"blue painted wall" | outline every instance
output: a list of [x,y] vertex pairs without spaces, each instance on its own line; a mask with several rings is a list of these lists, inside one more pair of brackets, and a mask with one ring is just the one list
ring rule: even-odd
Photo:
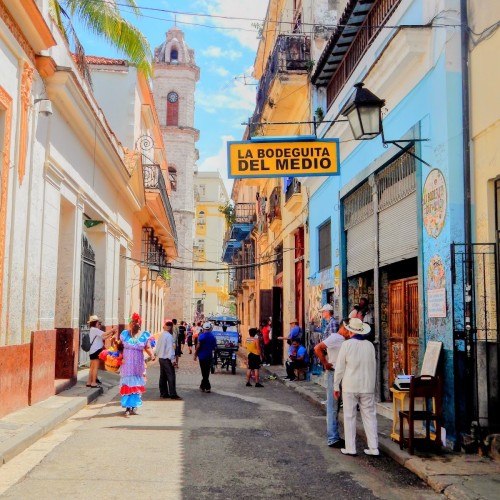
[[[431,168],[417,161],[417,198],[420,202],[424,183],[432,168],[438,168],[446,180],[448,203],[444,227],[437,238],[430,237],[422,225],[421,206],[416,208],[419,214],[419,294],[421,317],[419,360],[422,362],[426,344],[429,340],[443,341],[444,353],[445,391],[444,397],[445,425],[449,436],[453,436],[455,424],[453,370],[453,327],[451,303],[450,243],[464,241],[462,152],[461,73],[448,68],[460,68],[459,64],[449,66],[445,47],[434,67],[427,74],[383,120],[385,139],[399,139],[415,127],[420,130],[421,138],[431,139],[417,145],[417,154],[430,164]],[[310,284],[319,283],[321,275],[318,268],[318,227],[330,217],[332,222],[332,266],[338,265],[345,269],[342,257],[345,253],[339,194],[339,190],[354,179],[357,185],[365,181],[367,167],[386,152],[379,137],[370,141],[360,141],[354,151],[342,162],[340,176],[328,178],[311,197],[309,215],[310,239],[309,257],[310,263]],[[446,269],[447,318],[427,318],[426,296],[429,262],[433,255],[439,255]],[[418,23],[419,19],[411,18],[407,22]]]

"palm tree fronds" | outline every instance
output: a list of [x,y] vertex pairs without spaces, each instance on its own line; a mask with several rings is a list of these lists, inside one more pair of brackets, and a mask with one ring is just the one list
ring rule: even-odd
[[[136,28],[121,16],[119,8],[114,0],[50,0],[57,7],[53,10],[61,18],[61,12],[69,13],[69,17],[76,16],[88,31],[104,39],[123,53],[130,63],[150,77],[152,73],[152,52],[146,37]],[[133,9],[136,14],[140,12],[134,0],[120,0]],[[61,8],[63,3],[66,11]],[[55,20],[59,23],[57,16]]]

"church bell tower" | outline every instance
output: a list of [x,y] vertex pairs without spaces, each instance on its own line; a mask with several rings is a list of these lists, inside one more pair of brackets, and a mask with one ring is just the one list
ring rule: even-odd
[[[200,132],[194,128],[195,87],[200,75],[199,67],[195,64],[194,51],[187,46],[183,33],[178,27],[174,27],[166,33],[166,39],[154,52],[153,75],[153,95],[162,131],[163,139],[167,154],[168,166],[172,190],[170,198],[175,220],[177,234],[178,260],[176,264],[191,268],[193,259],[193,233],[195,212],[194,203],[194,183],[195,165],[198,158],[198,151],[195,146]],[[172,269],[171,287],[167,309],[168,316],[180,320],[192,321],[193,276],[191,271],[187,271]]]

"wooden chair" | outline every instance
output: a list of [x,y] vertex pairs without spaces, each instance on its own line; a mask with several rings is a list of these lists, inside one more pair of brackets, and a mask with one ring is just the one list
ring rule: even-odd
[[[410,455],[414,455],[414,426],[416,421],[426,421],[426,441],[430,443],[430,422],[435,421],[435,431],[436,435],[435,440],[436,447],[440,450],[441,444],[442,397],[442,388],[440,378],[427,375],[411,378],[409,393],[409,409],[399,411],[400,431],[400,438],[399,440],[400,448],[403,449],[404,439],[404,420],[408,420],[409,433],[408,440],[408,447]],[[415,410],[415,398],[424,398],[423,410]],[[431,405],[429,409],[429,401],[432,400]]]

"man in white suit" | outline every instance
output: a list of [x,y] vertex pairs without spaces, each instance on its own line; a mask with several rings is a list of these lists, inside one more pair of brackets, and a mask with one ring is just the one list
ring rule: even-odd
[[372,327],[358,318],[352,318],[344,326],[350,333],[350,338],[342,343],[337,359],[334,380],[334,395],[337,400],[340,396],[340,383],[342,387],[344,422],[345,447],[340,450],[345,455],[356,455],[356,427],[357,405],[359,405],[365,432],[367,438],[368,448],[363,451],[366,455],[379,456],[375,400],[376,361],[374,345],[367,338]]

